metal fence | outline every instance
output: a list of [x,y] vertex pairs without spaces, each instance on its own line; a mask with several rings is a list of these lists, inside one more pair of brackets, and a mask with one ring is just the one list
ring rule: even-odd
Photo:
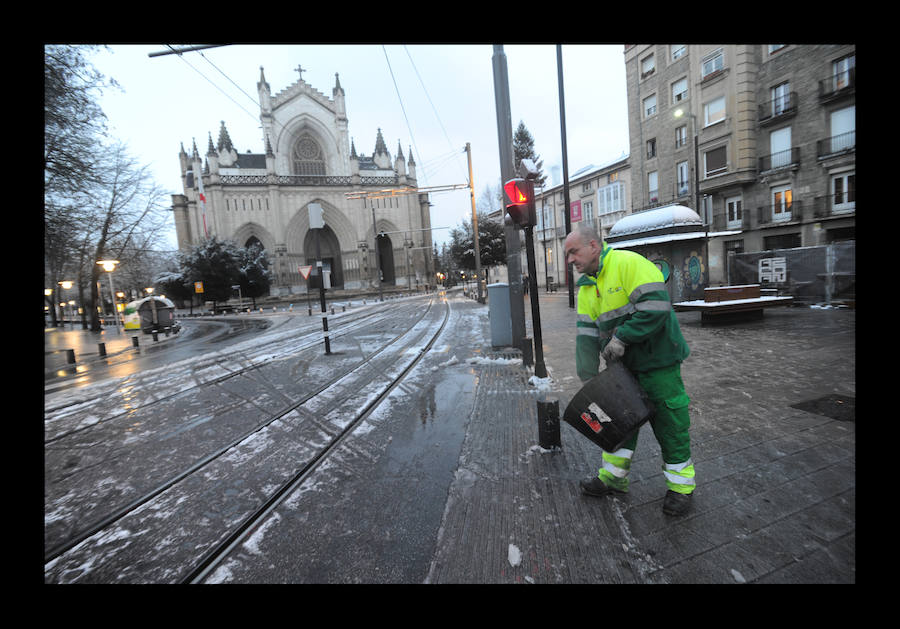
[[851,240],[819,246],[772,250],[748,253],[728,253],[728,281],[729,285],[760,284],[762,288],[776,289],[778,295],[794,296],[796,303],[855,303],[855,241]]

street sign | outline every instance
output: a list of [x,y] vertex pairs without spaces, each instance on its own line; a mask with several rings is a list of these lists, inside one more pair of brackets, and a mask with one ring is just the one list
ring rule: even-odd
[[203,293],[204,291],[202,282],[195,282],[194,285],[195,293]]
[[298,265],[298,270],[304,280],[308,280],[311,272],[312,266],[310,265]]

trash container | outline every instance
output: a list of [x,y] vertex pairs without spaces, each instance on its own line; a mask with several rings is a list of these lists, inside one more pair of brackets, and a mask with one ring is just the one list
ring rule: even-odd
[[491,343],[492,347],[512,346],[511,313],[509,285],[505,283],[496,283],[487,286],[489,307],[489,318],[491,333]]
[[614,451],[655,414],[655,408],[632,373],[619,361],[613,361],[595,377],[588,381],[570,402],[565,411],[563,419],[583,435],[606,451]]

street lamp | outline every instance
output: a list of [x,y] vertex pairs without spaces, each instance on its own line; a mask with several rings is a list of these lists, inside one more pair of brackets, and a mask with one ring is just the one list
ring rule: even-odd
[[[73,285],[72,281],[65,280],[63,281],[59,281],[58,284],[62,289],[67,290],[71,289]],[[65,308],[61,301],[61,313],[62,317],[63,327],[64,329],[65,321],[65,315],[66,317]],[[74,329],[74,320],[72,323]]]
[[112,277],[112,273],[119,262],[118,260],[102,260],[97,262],[98,265],[102,266],[104,270],[108,273],[110,286],[110,290],[113,307],[113,312],[116,324],[117,335],[120,332],[120,325],[118,317],[118,313],[116,310],[116,301]]
[[678,108],[674,113],[675,118],[680,118],[686,113],[691,117],[693,134],[694,156],[694,187],[696,203],[695,208],[698,214],[702,216],[701,212],[700,201],[699,176],[699,159],[698,136],[696,117],[693,113],[687,112],[682,108]]

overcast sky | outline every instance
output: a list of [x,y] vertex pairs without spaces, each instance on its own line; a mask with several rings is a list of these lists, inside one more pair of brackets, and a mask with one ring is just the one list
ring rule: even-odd
[[[107,90],[100,101],[113,136],[127,143],[133,155],[143,164],[149,164],[157,182],[172,193],[182,193],[178,155],[182,143],[188,153],[195,138],[201,155],[205,155],[210,132],[216,144],[221,120],[239,153],[264,153],[256,84],[263,66],[273,97],[299,80],[298,65],[303,68],[302,79],[331,99],[337,72],[345,95],[349,132],[358,153],[372,155],[379,127],[393,158],[399,143],[407,160],[412,146],[420,187],[465,184],[469,180],[464,144],[471,143],[476,201],[488,185],[500,185],[498,138],[493,83],[493,45],[230,45],[177,55],[150,57],[148,53],[168,50],[166,45],[116,45],[89,57],[97,69],[119,83],[123,91]],[[623,45],[562,45],[569,176],[588,164],[600,165],[616,160],[629,152],[626,87]],[[561,179],[562,161],[556,45],[504,45],[508,69],[512,129],[522,120],[535,139],[535,151],[543,161],[545,175],[558,165]],[[456,227],[472,213],[467,189],[432,194],[432,227]],[[449,241],[449,228],[432,232],[436,243]],[[172,249],[176,248],[173,224],[170,237]]]

